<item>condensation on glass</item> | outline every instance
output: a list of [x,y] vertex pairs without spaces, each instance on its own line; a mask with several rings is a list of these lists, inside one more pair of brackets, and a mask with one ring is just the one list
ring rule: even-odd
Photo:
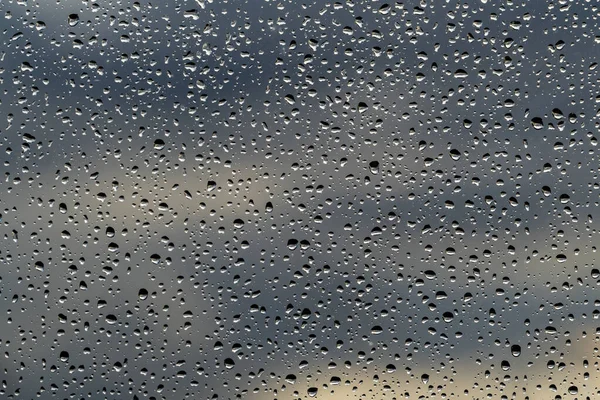
[[181,0],[175,1],[5,0],[0,5],[2,19],[0,58],[1,243],[0,248],[0,397],[8,399],[435,399],[594,399],[599,391],[598,352],[600,303],[596,289],[600,281],[597,259],[599,174],[597,153],[598,115],[599,7],[592,1],[355,1]]

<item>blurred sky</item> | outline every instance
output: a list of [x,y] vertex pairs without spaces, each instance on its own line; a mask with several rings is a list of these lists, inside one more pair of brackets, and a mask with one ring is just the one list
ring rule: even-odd
[[0,150],[3,157],[1,310],[6,317],[0,336],[3,398],[307,398],[318,388],[317,397],[402,397],[585,398],[597,393],[597,296],[596,244],[597,212],[596,104],[597,8],[589,2],[290,2],[169,2],[9,1],[2,3],[1,98]]

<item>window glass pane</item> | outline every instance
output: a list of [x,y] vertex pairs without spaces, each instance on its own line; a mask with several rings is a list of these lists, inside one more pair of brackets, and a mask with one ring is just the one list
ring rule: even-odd
[[598,390],[598,268],[596,264],[598,217],[597,106],[598,6],[592,1],[353,1],[181,0],[177,1],[5,0],[0,5],[2,20],[0,58],[0,151],[2,155],[0,277],[1,318],[0,397],[10,399],[171,399],[406,398],[525,399],[594,398]]

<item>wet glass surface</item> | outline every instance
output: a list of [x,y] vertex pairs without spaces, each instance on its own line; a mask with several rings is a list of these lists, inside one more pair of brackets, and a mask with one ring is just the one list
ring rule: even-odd
[[598,392],[599,278],[597,263],[599,170],[596,154],[599,107],[597,60],[600,55],[599,7],[592,1],[262,1],[150,1],[9,0],[1,2],[0,97],[1,210],[0,335],[0,397],[10,399],[404,399],[593,399]]

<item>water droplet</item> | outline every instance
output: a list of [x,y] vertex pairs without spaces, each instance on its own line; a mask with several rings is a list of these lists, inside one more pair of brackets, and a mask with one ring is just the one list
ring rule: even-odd
[[531,123],[534,129],[539,130],[543,129],[544,127],[543,120],[539,117],[534,117],[531,121]]
[[376,325],[371,328],[371,334],[375,335],[379,335],[379,334],[383,333],[383,328],[380,326]]
[[138,298],[141,300],[146,300],[148,296],[148,291],[144,288],[140,288],[138,292]]
[[68,15],[68,25],[72,27],[76,26],[79,22],[79,15],[75,13],[73,13]]
[[511,346],[511,354],[515,357],[519,357],[521,354],[521,348],[520,346],[515,344]]

